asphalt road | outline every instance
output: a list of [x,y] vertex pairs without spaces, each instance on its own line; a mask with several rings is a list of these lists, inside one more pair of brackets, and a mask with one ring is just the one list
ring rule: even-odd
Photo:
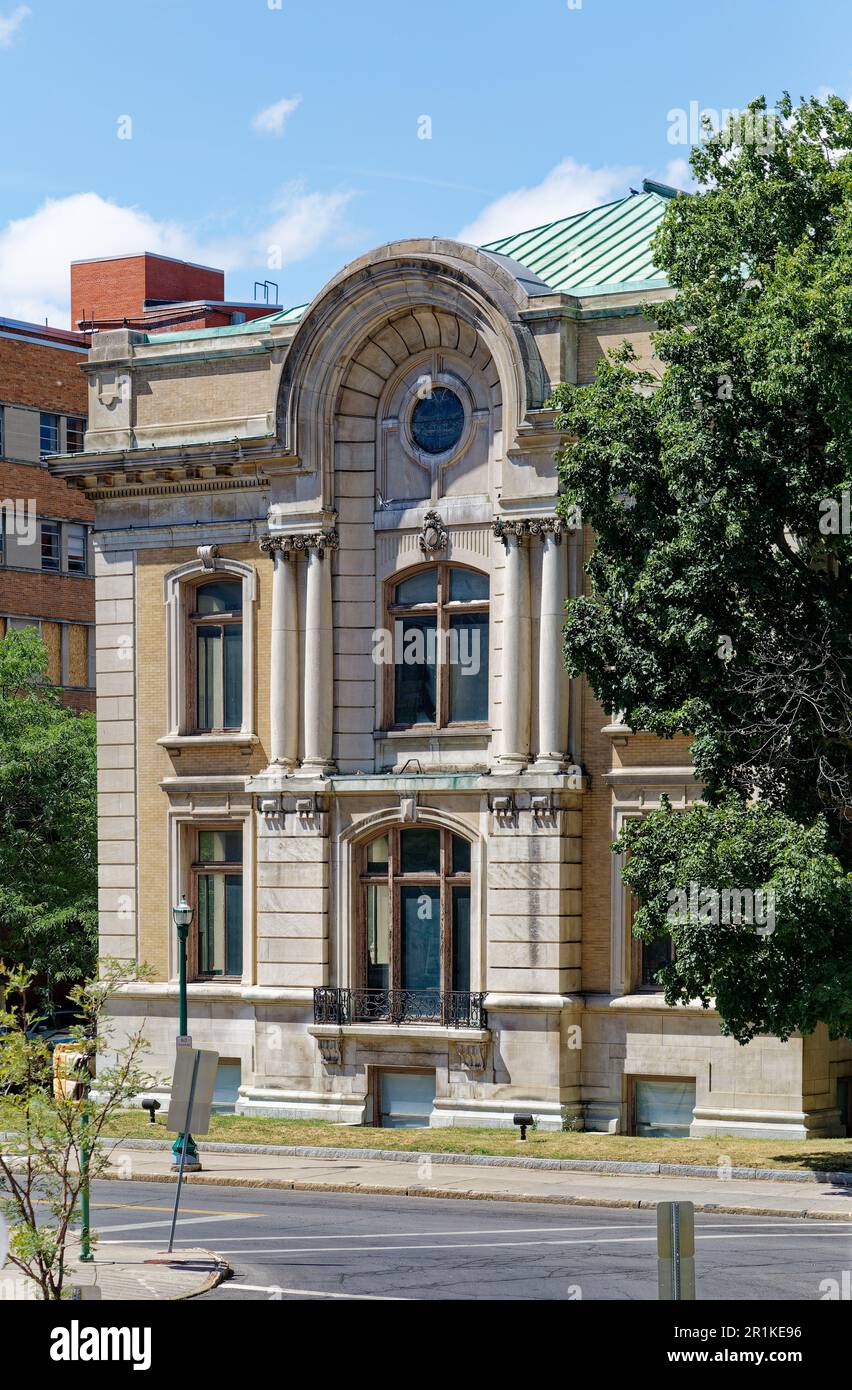
[[[235,1276],[202,1300],[381,1299],[630,1300],[657,1299],[656,1230],[654,1211],[331,1193],[314,1193],[188,1185],[184,1190],[175,1248],[204,1246],[225,1256]],[[698,1213],[696,1217],[696,1280],[700,1300],[822,1300],[821,1280],[841,1278],[852,1266],[852,1223]],[[92,1221],[103,1247],[111,1239],[162,1250],[167,1242],[174,1192],[171,1184],[101,1182],[93,1184]]]

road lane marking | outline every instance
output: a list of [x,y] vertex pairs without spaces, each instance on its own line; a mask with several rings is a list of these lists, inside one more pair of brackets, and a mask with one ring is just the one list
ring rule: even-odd
[[[177,1227],[188,1225],[215,1223],[227,1220],[238,1221],[257,1219],[253,1213],[232,1213],[227,1215],[220,1214],[188,1217],[178,1217]],[[110,1234],[125,1231],[135,1231],[160,1227],[171,1227],[171,1219],[150,1221],[134,1222],[117,1225],[104,1226],[98,1225],[98,1233]]]
[[262,1286],[228,1283],[219,1285],[216,1292],[233,1291],[245,1291],[266,1293],[270,1295],[291,1294],[307,1297],[365,1301],[412,1301],[401,1296],[345,1293],[341,1292],[333,1292],[284,1287],[278,1285]]
[[[512,1228],[495,1228],[437,1231],[430,1230],[371,1233],[349,1233],[336,1236],[326,1233],[315,1235],[283,1234],[253,1237],[257,1241],[275,1241],[382,1240],[472,1236],[531,1234],[542,1235],[601,1230],[636,1229],[638,1222],[620,1222],[584,1225]],[[770,1222],[703,1225],[696,1225],[696,1231],[743,1231],[768,1229],[786,1233],[790,1228],[781,1221]],[[812,1227],[827,1227],[832,1234],[838,1233],[838,1229],[852,1233],[852,1223],[822,1222],[816,1220],[808,1223],[806,1234],[820,1234]],[[649,1211],[647,1224],[654,1227],[654,1214]],[[223,1236],[221,1240],[242,1240],[236,1236]],[[801,1219],[797,1215],[793,1220],[800,1224]]]
[[[366,1247],[350,1246],[317,1246],[301,1248],[286,1247],[270,1250],[259,1250],[253,1247],[229,1250],[227,1255],[289,1255],[328,1253],[339,1255],[351,1253],[372,1255],[377,1252],[393,1252],[466,1249],[479,1250],[520,1247],[598,1245],[633,1243],[656,1243],[657,1236],[655,1232],[644,1236],[559,1240],[461,1242],[443,1244],[383,1245]],[[735,1240],[788,1239],[791,1232],[784,1231],[777,1233],[750,1232],[738,1234],[703,1235],[701,1240]],[[848,1230],[819,1232],[824,1236],[836,1234],[848,1237]],[[805,1230],[794,1233],[806,1236],[814,1233]]]

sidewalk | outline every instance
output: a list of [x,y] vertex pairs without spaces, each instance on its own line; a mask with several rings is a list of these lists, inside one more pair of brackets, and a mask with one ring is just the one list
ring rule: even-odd
[[[453,1198],[484,1198],[503,1201],[552,1203],[615,1207],[652,1207],[664,1200],[692,1200],[699,1211],[785,1216],[852,1221],[852,1186],[817,1180],[798,1181],[653,1174],[583,1172],[465,1162],[442,1162],[440,1155],[412,1154],[375,1158],[337,1152],[338,1156],[278,1154],[267,1148],[249,1153],[219,1145],[213,1151],[199,1143],[203,1172],[186,1175],[185,1182],[241,1187]],[[132,1140],[117,1145],[114,1170],[102,1176],[135,1181],[172,1181],[170,1149],[166,1146],[131,1147]]]
[[[79,1246],[69,1262],[66,1283],[68,1289],[79,1287],[82,1300],[135,1301],[145,1300],[176,1301],[193,1297],[215,1287],[227,1276],[228,1266],[221,1258],[204,1249],[181,1250],[172,1255],[140,1250],[139,1245],[115,1243],[99,1243],[92,1263],[81,1264],[76,1257]],[[6,1301],[38,1300],[39,1294],[36,1285],[17,1270],[7,1265],[0,1275],[0,1304]]]

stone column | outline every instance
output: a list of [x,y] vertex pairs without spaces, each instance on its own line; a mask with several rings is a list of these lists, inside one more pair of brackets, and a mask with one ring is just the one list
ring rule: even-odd
[[564,767],[567,735],[568,679],[562,659],[562,629],[567,588],[566,546],[562,544],[562,521],[558,518],[548,518],[539,523],[542,542],[538,674],[538,749],[535,767],[540,771],[559,771]]
[[262,542],[261,549],[272,553],[274,566],[272,587],[270,675],[270,764],[291,772],[298,762],[299,729],[299,633],[296,564],[289,537],[274,537]]
[[506,555],[502,632],[502,738],[499,766],[509,771],[519,771],[529,763],[530,728],[531,631],[529,554],[527,541],[528,525],[525,521],[497,519],[494,524],[494,533],[505,543]]
[[331,574],[332,552],[338,545],[337,530],[327,530],[305,537],[304,542],[307,554],[306,602],[305,609],[305,662],[303,692],[304,722],[304,754],[300,775],[320,778],[333,769],[332,752],[333,717],[333,623]]

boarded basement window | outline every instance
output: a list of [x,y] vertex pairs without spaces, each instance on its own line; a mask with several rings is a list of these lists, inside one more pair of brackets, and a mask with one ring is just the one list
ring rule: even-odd
[[638,1079],[633,1080],[633,1119],[632,1130],[638,1137],[689,1138],[695,1103],[696,1086],[693,1078],[667,1079]]

